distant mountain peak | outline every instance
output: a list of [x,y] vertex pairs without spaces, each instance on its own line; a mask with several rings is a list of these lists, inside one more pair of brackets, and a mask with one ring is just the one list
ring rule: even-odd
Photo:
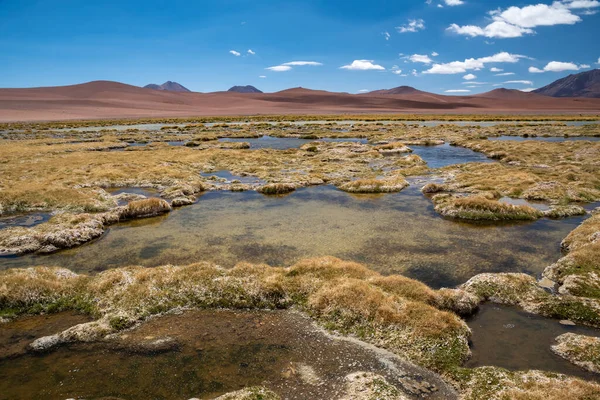
[[234,86],[229,89],[228,92],[247,93],[263,93],[262,91],[251,85],[248,85],[244,86]]
[[409,94],[420,93],[422,92],[418,90],[413,87],[409,86],[400,86],[394,88],[377,90],[369,92],[369,93],[374,94],[393,94],[398,95]]
[[600,98],[600,68],[571,75],[557,80],[541,88],[534,90],[534,93],[547,96],[556,97],[577,97]]
[[149,84],[143,87],[146,88],[156,90],[168,91],[175,92],[191,92],[191,91],[182,85],[176,82],[171,81],[167,81],[161,85],[153,84]]

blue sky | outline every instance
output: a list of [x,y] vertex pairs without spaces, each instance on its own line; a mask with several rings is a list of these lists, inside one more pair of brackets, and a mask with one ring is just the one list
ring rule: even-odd
[[174,80],[195,91],[209,92],[228,89],[232,85],[250,84],[269,92],[297,86],[334,91],[356,92],[407,85],[438,93],[475,94],[501,86],[519,89],[537,88],[568,74],[600,67],[600,2],[596,0],[533,1],[429,0],[390,1],[320,0],[288,1],[249,0],[191,1],[62,1],[0,0],[0,87],[29,87],[73,84],[102,79],[140,85]]

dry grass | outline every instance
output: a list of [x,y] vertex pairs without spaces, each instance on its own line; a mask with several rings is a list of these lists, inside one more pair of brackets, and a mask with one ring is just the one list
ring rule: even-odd
[[496,164],[470,164],[448,167],[444,170],[451,176],[449,188],[456,191],[472,191],[476,192],[494,190],[505,196],[525,198],[531,200],[549,200],[566,204],[573,201],[591,201],[600,200],[600,143],[575,141],[562,143],[494,141],[481,140],[471,141],[462,139],[458,144],[483,153],[501,161]]
[[455,197],[448,195],[435,195],[432,199],[435,205],[435,210],[442,215],[448,217],[467,220],[484,220],[493,221],[516,220],[534,220],[544,216],[543,212],[526,205],[515,205],[503,203],[481,196]]
[[[385,278],[359,264],[346,262],[331,257],[304,260],[288,268],[275,268],[264,265],[240,264],[229,271],[207,263],[202,263],[179,267],[167,266],[152,268],[131,267],[109,270],[90,277],[70,274],[68,279],[60,278],[68,272],[62,269],[13,270],[1,273],[0,302],[5,312],[41,311],[51,308],[67,308],[71,304],[85,304],[92,308],[88,312],[101,316],[97,325],[103,335],[108,322],[114,331],[129,326],[132,322],[179,307],[220,308],[265,308],[269,309],[299,307],[329,329],[355,335],[365,340],[388,348],[410,359],[437,370],[462,363],[468,355],[467,339],[469,331],[464,322],[454,314],[435,308],[435,292],[416,281],[405,278]],[[25,290],[23,282],[32,274],[40,276]],[[96,337],[86,328],[86,337]],[[78,337],[73,331],[64,337]],[[61,293],[60,300],[54,296],[54,292]],[[422,348],[431,348],[423,353]],[[420,292],[425,298],[419,299]]]
[[120,214],[121,219],[143,218],[160,215],[171,211],[171,207],[167,201],[157,198],[149,198],[141,200],[132,201],[127,204]]
[[394,177],[396,178],[376,179],[361,179],[345,183],[338,186],[339,189],[350,193],[388,193],[399,192],[410,184],[402,177]]
[[258,192],[267,195],[275,195],[286,194],[295,191],[296,187],[292,184],[280,183],[276,183],[272,184],[269,184],[262,186],[257,189]]

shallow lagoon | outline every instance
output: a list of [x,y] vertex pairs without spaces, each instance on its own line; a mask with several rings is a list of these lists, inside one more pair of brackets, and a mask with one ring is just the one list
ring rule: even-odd
[[402,273],[436,287],[460,284],[479,272],[521,271],[536,275],[560,257],[560,241],[583,220],[582,216],[560,220],[541,219],[537,221],[513,224],[475,224],[444,219],[434,212],[431,202],[420,193],[421,182],[414,184],[400,193],[381,195],[352,195],[328,186],[304,188],[285,196],[264,196],[256,192],[207,192],[200,197],[196,204],[178,209],[165,216],[116,224],[101,238],[80,247],[44,256],[32,255],[0,258],[0,268],[26,267],[36,265],[53,265],[66,267],[79,272],[94,272],[127,265],[157,266],[167,264],[186,264],[202,260],[230,267],[241,261],[287,266],[303,258],[329,255],[364,263],[370,268],[386,274]]

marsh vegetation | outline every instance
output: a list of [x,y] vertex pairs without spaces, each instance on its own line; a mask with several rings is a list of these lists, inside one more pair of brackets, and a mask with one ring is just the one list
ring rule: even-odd
[[[173,371],[184,369],[196,356],[186,341],[192,334],[144,339],[143,330],[160,330],[159,318],[179,318],[192,329],[191,311],[209,320],[224,309],[258,313],[270,310],[307,328],[312,322],[329,332],[361,340],[419,365],[424,380],[402,381],[373,361],[340,371],[325,383],[333,398],[414,398],[511,399],[600,398],[600,386],[582,372],[580,378],[535,370],[541,366],[522,362],[517,370],[500,368],[506,365],[469,364],[471,331],[465,321],[483,301],[511,305],[540,316],[592,327],[585,335],[560,335],[551,349],[578,368],[598,371],[598,343],[589,333],[600,327],[600,219],[592,212],[600,200],[600,145],[598,124],[570,126],[554,116],[529,118],[542,124],[515,123],[516,117],[406,116],[380,116],[231,118],[12,124],[0,128],[0,217],[22,222],[35,215],[48,216],[29,224],[0,224],[0,317],[7,327],[33,315],[78,311],[85,320],[38,331],[26,350],[18,345],[12,363],[0,360],[0,372],[15,377],[31,365],[32,356],[53,364],[60,376],[63,359],[86,360],[107,349],[105,364],[115,364],[122,353],[151,352],[150,361],[177,354]],[[271,350],[254,354],[258,366],[271,356],[278,361],[237,385],[215,376],[212,383],[204,380],[212,371],[188,370],[182,395],[218,396],[236,390],[222,398],[290,398],[319,387],[315,380],[334,364],[325,339],[315,340],[325,354],[320,360],[297,360],[257,335],[252,345]],[[73,378],[60,395],[118,395],[85,388]],[[131,375],[123,374],[121,395],[135,398]],[[34,372],[39,391],[52,385],[43,369]],[[548,292],[538,281],[542,274],[557,287]],[[449,122],[426,126],[402,122],[434,120]],[[260,324],[249,322],[239,329],[260,331]],[[234,343],[222,343],[214,352],[231,349]],[[470,124],[480,120],[508,122],[504,124]],[[594,117],[563,117],[572,120],[598,120]],[[133,127],[147,123],[157,130]]]

